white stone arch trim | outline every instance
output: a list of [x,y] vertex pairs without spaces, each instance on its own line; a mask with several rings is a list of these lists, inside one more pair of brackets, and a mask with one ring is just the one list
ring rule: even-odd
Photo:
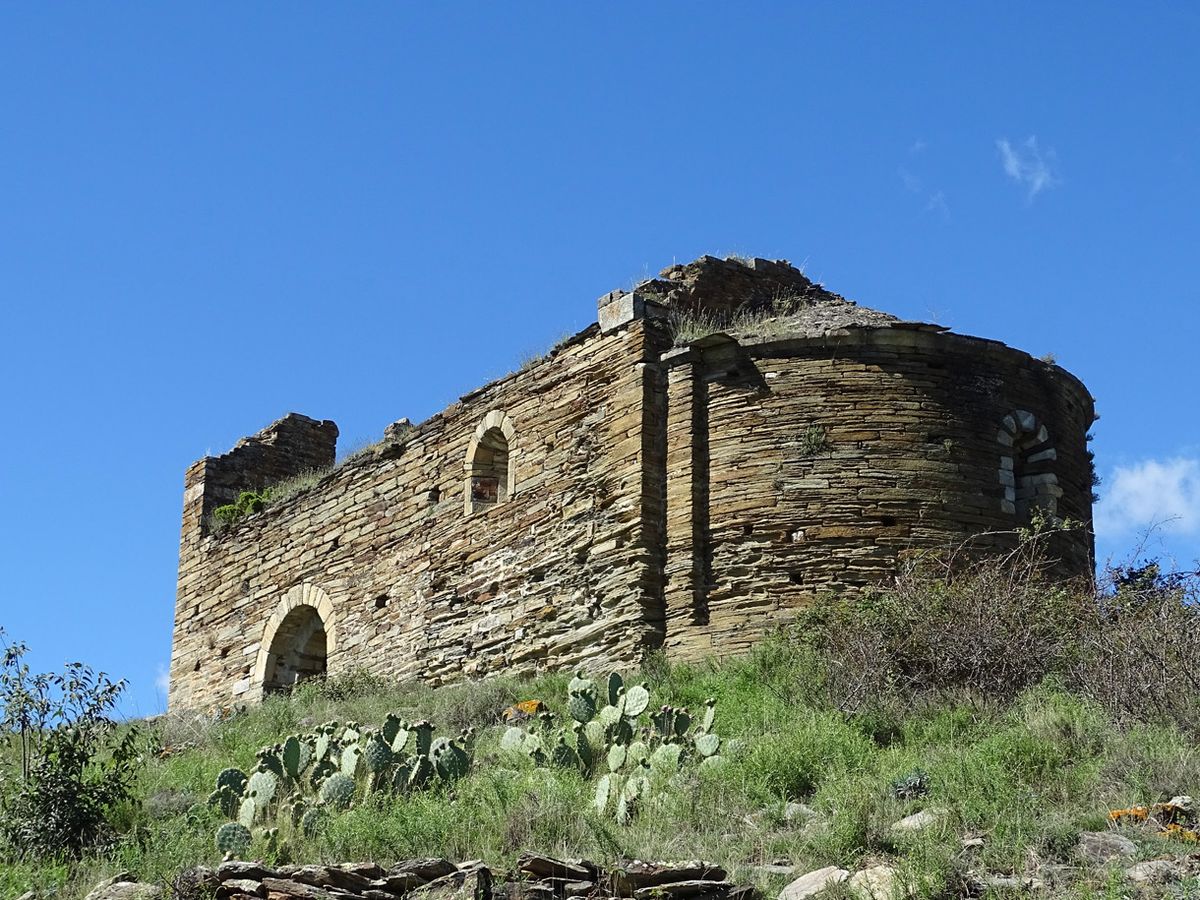
[[497,429],[503,434],[507,445],[506,499],[510,499],[514,496],[516,487],[516,458],[517,452],[516,441],[517,435],[516,428],[510,416],[501,409],[493,409],[486,414],[477,426],[469,443],[464,462],[464,506],[466,514],[472,512],[471,489],[471,477],[479,446],[489,431]]
[[[1003,487],[1001,509],[1005,514],[1016,515],[1019,503],[1037,506],[1052,515],[1057,515],[1057,500],[1064,494],[1053,471],[1033,474],[1020,471],[1026,466],[1057,460],[1057,451],[1052,445],[1049,431],[1036,415],[1027,410],[1016,409],[1001,420],[1001,426],[997,433],[997,441],[1000,446],[999,482]],[[1023,455],[1030,448],[1033,452]]]
[[326,637],[326,658],[331,658],[337,647],[336,625],[332,603],[327,593],[317,585],[306,582],[290,588],[276,606],[265,626],[258,650],[253,676],[253,686],[257,693],[262,693],[271,647],[277,632],[289,613],[301,606],[313,607],[322,620]]

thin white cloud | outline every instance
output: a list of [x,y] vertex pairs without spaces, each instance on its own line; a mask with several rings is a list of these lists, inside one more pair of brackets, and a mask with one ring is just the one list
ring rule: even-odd
[[1165,533],[1180,535],[1200,535],[1200,458],[1176,457],[1164,460],[1146,460],[1130,466],[1118,466],[1107,480],[1109,485],[1095,509],[1095,526],[1097,535],[1106,538],[1124,537],[1156,527]]
[[[926,194],[927,198],[923,208],[923,213],[932,213],[947,222],[950,218],[950,213],[944,191],[939,189],[927,191],[925,183],[921,178],[904,166],[900,166],[897,171],[904,188],[908,192],[914,194]],[[924,149],[924,144],[919,141],[920,149]],[[916,151],[910,149],[910,153]]]
[[159,693],[165,697],[168,693],[169,687],[169,669],[160,663],[157,669],[157,673],[155,679],[155,686]]
[[943,191],[939,190],[931,194],[925,206],[925,211],[939,215],[943,221],[949,221],[950,217],[950,211]]
[[911,155],[915,155],[924,151],[928,145],[923,139],[918,139],[910,145],[908,153]]
[[1060,181],[1054,170],[1056,158],[1054,149],[1040,149],[1036,136],[1031,136],[1015,146],[1006,139],[997,139],[996,144],[1005,174],[1026,192],[1026,201],[1031,202],[1041,192],[1058,185]]

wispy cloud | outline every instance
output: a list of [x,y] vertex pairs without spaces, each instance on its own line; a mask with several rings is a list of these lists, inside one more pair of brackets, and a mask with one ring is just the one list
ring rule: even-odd
[[[897,173],[905,190],[909,193],[917,195],[924,195],[925,199],[921,212],[935,215],[943,221],[950,221],[950,211],[944,191],[931,185],[927,186],[926,181],[904,164],[897,168]],[[929,147],[924,140],[915,140],[908,149],[908,156],[913,157],[921,154]]]
[[158,664],[155,680],[155,686],[158,692],[164,697],[168,694],[169,686],[169,670],[166,665]]
[[998,139],[996,142],[1005,174],[1026,192],[1026,202],[1031,202],[1040,193],[1059,184],[1060,180],[1055,171],[1056,157],[1054,150],[1050,148],[1044,149],[1039,146],[1036,136],[1031,136],[1015,146],[1006,139]]
[[930,195],[924,207],[925,211],[939,215],[943,221],[949,221],[950,217],[950,211],[943,191],[939,190]]
[[1111,539],[1124,537],[1155,527],[1166,533],[1178,535],[1200,535],[1200,458],[1176,457],[1164,460],[1147,460],[1128,466],[1118,466],[1108,478],[1109,486],[1095,510],[1095,527],[1098,536]]
[[906,190],[912,193],[919,193],[922,189],[922,182],[918,177],[904,167],[899,167],[898,173],[903,184]]

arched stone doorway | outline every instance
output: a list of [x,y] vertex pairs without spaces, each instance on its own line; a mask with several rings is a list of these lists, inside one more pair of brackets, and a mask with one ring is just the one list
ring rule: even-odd
[[327,595],[315,585],[305,584],[292,588],[282,600],[267,623],[259,649],[255,674],[261,695],[289,689],[303,680],[325,674],[329,659],[335,648],[335,636],[332,607]]
[[306,679],[325,674],[327,666],[327,637],[321,617],[312,606],[299,606],[287,615],[273,637],[269,651],[263,686],[264,693],[287,689]]

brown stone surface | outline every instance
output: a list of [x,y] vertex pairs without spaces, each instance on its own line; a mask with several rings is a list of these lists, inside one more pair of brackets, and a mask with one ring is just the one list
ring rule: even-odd
[[[329,471],[315,486],[218,534],[205,526],[210,510],[251,489],[333,462],[334,424],[290,415],[220,457],[201,460],[187,471],[169,703],[174,710],[249,701],[313,672],[358,669],[437,684],[468,677],[559,669],[635,666],[647,648],[665,647],[677,659],[741,652],[820,595],[888,582],[907,550],[945,547],[982,532],[1012,532],[1035,506],[1091,525],[1091,470],[1084,438],[1093,420],[1092,399],[1073,375],[1001,344],[901,322],[830,294],[779,262],[706,261],[666,272],[654,295],[664,304],[720,311],[789,291],[807,298],[781,339],[713,335],[676,349],[666,318],[635,317],[604,333],[594,325],[524,369],[478,389],[422,424],[391,428],[385,441]],[[1080,532],[1057,540],[1061,573],[1086,575],[1091,570],[1091,538]],[[995,534],[979,546],[1011,547],[1012,535]]]

